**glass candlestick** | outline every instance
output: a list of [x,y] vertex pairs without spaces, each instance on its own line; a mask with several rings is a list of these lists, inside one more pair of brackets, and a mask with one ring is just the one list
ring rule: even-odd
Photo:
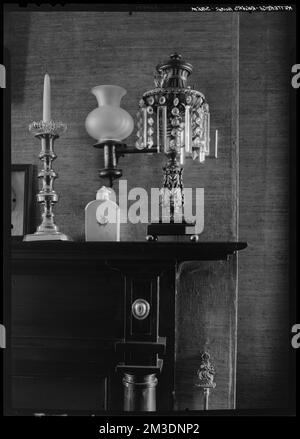
[[56,172],[52,168],[52,163],[57,157],[54,151],[54,140],[60,137],[58,136],[65,132],[67,127],[64,123],[50,120],[49,122],[44,121],[34,122],[29,125],[29,131],[37,138],[41,140],[41,151],[38,158],[43,162],[43,167],[37,177],[42,179],[42,187],[37,196],[37,201],[43,206],[42,221],[34,234],[29,234],[24,236],[23,241],[62,240],[64,241],[71,240],[68,236],[60,232],[58,226],[55,224],[54,219],[53,207],[58,201],[58,195],[53,187],[54,181],[58,176]]

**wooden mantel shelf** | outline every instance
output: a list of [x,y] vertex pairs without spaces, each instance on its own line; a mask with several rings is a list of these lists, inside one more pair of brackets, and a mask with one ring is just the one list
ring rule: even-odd
[[228,256],[247,247],[247,242],[141,242],[63,242],[59,241],[37,242],[27,242],[17,241],[12,243],[12,261],[24,260],[65,261],[74,261],[78,260],[85,261],[134,261],[161,261],[178,262],[198,260],[226,260]]

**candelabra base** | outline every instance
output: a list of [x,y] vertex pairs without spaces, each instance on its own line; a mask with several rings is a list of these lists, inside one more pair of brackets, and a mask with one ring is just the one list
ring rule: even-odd
[[24,235],[23,241],[27,242],[38,241],[48,241],[53,240],[68,241],[72,241],[72,239],[66,235],[62,233],[58,232],[54,233],[41,233],[37,232],[33,234]]

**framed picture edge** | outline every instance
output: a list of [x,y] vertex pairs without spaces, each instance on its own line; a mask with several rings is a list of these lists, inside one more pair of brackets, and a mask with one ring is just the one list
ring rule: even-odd
[[24,181],[24,198],[23,213],[24,211],[23,220],[23,235],[11,235],[11,239],[15,241],[21,241],[25,235],[31,233],[32,223],[31,225],[33,200],[32,201],[33,189],[33,178],[34,164],[11,164],[11,174],[14,172],[25,172]]

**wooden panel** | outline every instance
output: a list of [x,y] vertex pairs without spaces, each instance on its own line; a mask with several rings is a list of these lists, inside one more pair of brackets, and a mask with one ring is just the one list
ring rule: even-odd
[[[126,327],[125,334],[126,340],[134,340],[138,341],[143,340],[156,342],[158,335],[158,311],[159,289],[159,277],[154,275],[149,275],[143,274],[139,276],[134,275],[134,277],[126,276]],[[139,320],[134,317],[132,313],[132,305],[136,299],[142,299],[147,301],[150,305],[149,316],[142,320]]]
[[20,275],[15,275],[12,280],[12,335],[17,336],[37,336],[84,337],[98,338],[102,337],[121,338],[123,334],[123,288],[121,275],[115,272],[103,274],[88,273],[84,275],[80,273],[78,268],[77,273],[56,274],[55,276],[46,274]]
[[[52,82],[52,106],[53,118],[68,123],[68,131],[55,143],[58,157],[53,166],[60,176],[54,184],[61,198],[55,210],[57,222],[63,232],[68,234],[76,240],[82,240],[84,235],[84,206],[92,200],[101,184],[98,178],[98,169],[103,167],[103,158],[100,151],[92,147],[94,142],[85,131],[84,122],[88,113],[96,107],[96,98],[89,92],[93,86],[105,83],[122,85],[128,92],[122,102],[125,109],[135,116],[141,94],[153,87],[153,74],[156,64],[177,50],[195,67],[189,84],[205,94],[211,109],[211,130],[219,129],[219,160],[207,160],[205,166],[188,159],[184,173],[185,187],[205,187],[205,228],[202,236],[204,240],[228,240],[236,238],[236,191],[237,169],[236,151],[237,131],[237,76],[237,14],[192,14],[188,12],[134,12],[130,15],[126,12],[26,12],[21,9],[6,15],[5,43],[10,50],[12,71],[12,162],[17,163],[33,163],[38,165],[39,142],[28,133],[28,123],[41,118],[43,75],[48,68]],[[133,187],[143,187],[150,193],[150,187],[160,187],[162,177],[161,168],[165,160],[163,156],[154,156],[139,154],[134,157],[128,156],[119,160],[129,187],[128,191]],[[122,225],[121,240],[144,240],[146,235],[146,223]],[[134,142],[133,134],[127,142],[132,146]]]
[[11,374],[21,376],[61,376],[86,377],[104,375],[111,373],[114,369],[116,358],[114,347],[114,340],[104,339],[100,339],[49,337],[43,337],[39,336],[31,337],[26,337],[13,337],[12,342],[12,365]]
[[162,337],[166,337],[166,353],[163,358],[163,367],[157,388],[157,410],[170,410],[174,409],[174,391],[175,379],[174,375],[175,355],[175,302],[176,280],[176,267],[173,267],[163,272],[160,278],[160,290],[159,313],[159,335]]
[[24,410],[32,409],[31,413],[52,410],[58,414],[63,409],[67,413],[77,410],[82,412],[87,411],[99,411],[108,409],[108,401],[113,401],[114,407],[116,403],[115,393],[119,386],[113,373],[116,362],[114,350],[114,342],[111,340],[46,337],[28,337],[13,337],[11,353],[12,353],[10,375],[8,381],[9,402],[8,411],[20,409],[22,414]]
[[209,402],[209,409],[229,409],[235,407],[235,383],[236,367],[235,363],[236,349],[236,319],[237,305],[236,272],[236,257],[232,256],[229,262],[214,262],[182,263],[178,278],[176,300],[176,349],[175,388],[176,408],[180,410],[203,410],[203,395],[201,390],[194,385],[198,382],[197,374],[200,364],[200,353],[205,351],[209,353],[214,364],[216,372],[215,378],[216,388],[212,390]]
[[49,377],[45,378],[13,376],[12,381],[12,409],[32,409],[33,413],[39,413],[49,409],[58,410],[64,410],[67,412],[74,410],[100,411],[106,409],[107,391],[106,393],[107,382],[106,378],[91,379],[87,378],[74,378],[70,377],[58,378]]

